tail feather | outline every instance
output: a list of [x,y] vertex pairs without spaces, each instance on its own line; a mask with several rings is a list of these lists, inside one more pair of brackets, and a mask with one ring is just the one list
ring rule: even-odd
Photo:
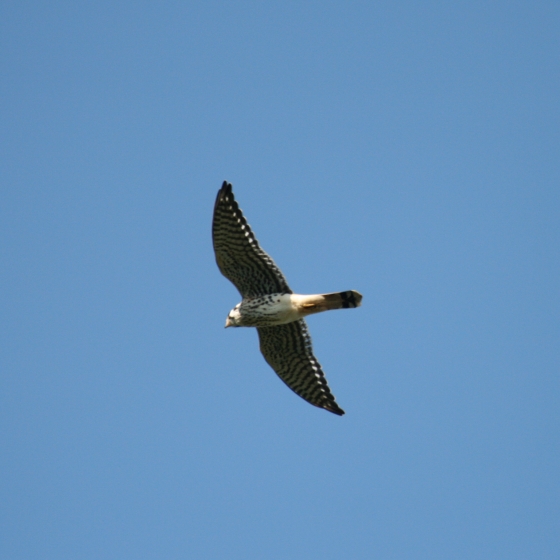
[[362,296],[358,291],[351,290],[337,293],[323,294],[322,297],[327,310],[346,308],[355,308],[361,306]]
[[305,295],[291,294],[290,299],[297,310],[300,318],[305,316],[330,310],[359,307],[361,305],[362,295],[356,291],[341,292],[326,294]]

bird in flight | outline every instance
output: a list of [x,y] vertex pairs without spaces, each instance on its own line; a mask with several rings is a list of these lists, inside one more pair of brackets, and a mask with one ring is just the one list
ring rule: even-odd
[[332,395],[321,367],[313,353],[311,339],[304,317],[313,314],[334,309],[359,307],[363,296],[355,291],[310,295],[299,295],[292,292],[283,274],[268,254],[261,248],[234,198],[231,184],[224,181],[215,201],[212,230],[213,243],[217,264],[222,274],[233,283],[242,296],[242,301],[231,310],[226,321],[226,327],[257,327],[261,352],[267,362],[287,386],[309,403],[338,415],[344,414]]

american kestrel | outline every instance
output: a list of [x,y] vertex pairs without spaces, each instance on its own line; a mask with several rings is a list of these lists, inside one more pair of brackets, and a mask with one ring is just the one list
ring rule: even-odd
[[233,196],[232,185],[225,181],[218,193],[214,209],[212,234],[216,260],[221,273],[235,285],[242,297],[242,301],[231,310],[226,321],[226,327],[257,327],[261,351],[266,361],[290,389],[311,404],[338,415],[343,415],[344,411],[338,406],[329,388],[321,366],[313,354],[311,340],[304,316],[334,309],[359,307],[363,296],[356,291],[311,295],[299,295],[292,292],[284,276],[272,259],[259,245]]

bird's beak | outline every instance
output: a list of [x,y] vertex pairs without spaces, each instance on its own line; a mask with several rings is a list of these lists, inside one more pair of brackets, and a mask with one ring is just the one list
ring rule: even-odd
[[227,328],[231,326],[232,326],[232,321],[231,323],[229,316],[226,320],[225,328]]

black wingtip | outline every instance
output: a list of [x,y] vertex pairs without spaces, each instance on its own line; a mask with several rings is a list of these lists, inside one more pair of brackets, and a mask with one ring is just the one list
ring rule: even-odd
[[342,416],[346,413],[335,403],[329,403],[331,404],[321,407],[328,411],[339,416]]
[[228,196],[233,196],[232,193],[232,184],[227,182],[228,181],[224,181],[219,191],[218,191],[214,207],[214,212],[215,212],[218,205],[222,199]]

